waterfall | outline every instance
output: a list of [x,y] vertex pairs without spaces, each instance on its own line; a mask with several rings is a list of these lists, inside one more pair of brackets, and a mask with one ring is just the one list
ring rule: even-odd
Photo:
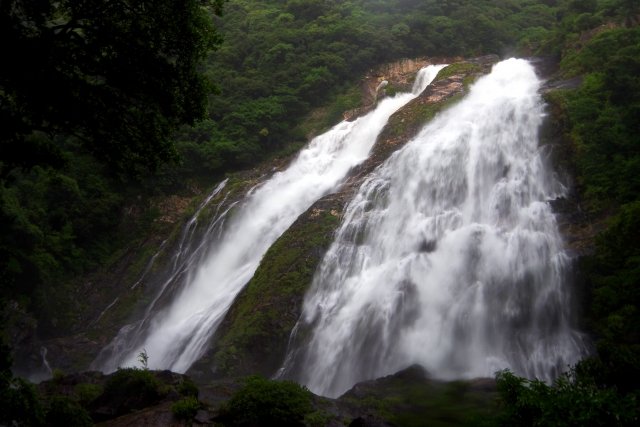
[[342,122],[324,134],[314,138],[289,166],[249,192],[215,239],[210,241],[206,258],[191,268],[180,290],[165,309],[151,313],[141,324],[126,325],[94,364],[109,372],[120,366],[136,365],[137,355],[144,349],[149,357],[149,367],[155,369],[170,369],[177,372],[184,372],[203,354],[213,334],[237,295],[251,278],[258,266],[263,255],[281,234],[306,210],[319,198],[336,189],[351,168],[366,159],[375,141],[391,114],[421,93],[443,66],[429,66],[420,71],[412,93],[401,94],[382,100],[372,112],[352,122]]
[[574,328],[569,281],[570,258],[565,249],[548,201],[564,195],[565,189],[547,169],[537,143],[545,108],[538,93],[541,84],[529,62],[512,59],[496,64],[490,74],[479,79],[461,102],[438,116],[401,150],[395,153],[368,178],[347,207],[341,227],[317,271],[295,331],[306,330],[303,338],[292,337],[290,352],[283,370],[285,377],[294,378],[320,395],[338,396],[359,381],[385,376],[415,363],[423,365],[434,378],[453,379],[493,376],[494,372],[508,367],[518,375],[549,380],[585,354],[584,336]]
[[[170,299],[183,282],[189,280],[189,274],[192,268],[200,263],[206,255],[207,243],[219,237],[226,220],[227,214],[234,204],[222,209],[226,201],[226,196],[212,209],[213,213],[212,220],[202,229],[199,219],[200,215],[216,196],[221,195],[229,179],[225,179],[216,186],[213,190],[200,204],[193,215],[186,223],[171,255],[170,262],[164,269],[164,275],[160,275],[161,281],[160,286],[156,289],[155,296],[147,306],[142,317],[133,323],[123,326],[116,337],[106,346],[102,350],[89,367],[94,370],[113,371],[123,363],[122,355],[134,352],[147,333],[149,326],[160,306],[166,301]],[[129,289],[134,290],[147,279],[158,257],[166,250],[167,240],[164,240],[154,255],[150,258],[141,275]],[[120,301],[119,295],[100,314],[91,324],[97,324],[104,315]],[[136,357],[140,353],[141,349],[136,352]]]

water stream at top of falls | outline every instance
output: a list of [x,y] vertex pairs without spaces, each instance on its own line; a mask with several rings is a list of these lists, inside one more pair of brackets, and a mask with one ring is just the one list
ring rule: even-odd
[[287,168],[251,190],[235,209],[214,241],[210,242],[207,257],[191,268],[182,287],[167,307],[159,311],[147,310],[145,321],[123,327],[118,335],[103,351],[93,365],[109,373],[120,366],[136,366],[138,354],[145,349],[149,357],[149,367],[155,369],[170,369],[177,372],[184,372],[203,354],[213,334],[237,295],[252,277],[263,255],[281,234],[306,210],[317,200],[337,188],[351,168],[365,160],[390,115],[421,93],[444,65],[427,67],[419,72],[412,93],[404,93],[381,100],[374,110],[352,122],[342,122],[324,134],[314,138]]
[[412,364],[421,364],[435,378],[454,379],[490,376],[504,367],[530,378],[551,379],[585,354],[585,338],[574,326],[569,278],[571,260],[565,249],[548,201],[563,195],[566,190],[546,167],[538,142],[538,131],[544,115],[544,106],[539,95],[540,82],[529,62],[512,58],[496,64],[490,74],[479,79],[471,88],[467,97],[429,123],[412,141],[393,155],[366,180],[348,206],[340,229],[317,271],[295,331],[306,330],[298,343],[294,332],[282,376],[295,379],[317,394],[336,397],[358,382],[391,374]]

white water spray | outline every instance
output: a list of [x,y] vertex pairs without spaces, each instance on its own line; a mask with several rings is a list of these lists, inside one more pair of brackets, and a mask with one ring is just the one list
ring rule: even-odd
[[[314,139],[287,168],[250,192],[226,225],[221,236],[213,242],[206,260],[196,268],[183,288],[167,308],[153,316],[142,338],[119,346],[124,351],[116,351],[101,368],[107,371],[113,370],[118,366],[135,365],[138,354],[145,349],[149,357],[149,367],[155,369],[170,369],[177,372],[184,372],[203,354],[210,339],[237,295],[254,274],[263,255],[281,234],[307,209],[322,196],[336,189],[351,168],[365,160],[377,137],[391,114],[421,93],[443,66],[430,66],[420,71],[413,93],[401,94],[380,101],[375,110],[353,122],[342,122],[326,133]],[[121,335],[129,336],[131,328],[130,324],[121,330]]]
[[316,393],[336,397],[360,381],[384,376],[418,362],[436,378],[447,379],[492,376],[499,369],[507,368],[530,378],[550,379],[579,359],[584,350],[583,336],[573,328],[567,278],[570,262],[547,201],[561,196],[565,190],[545,169],[537,143],[544,108],[538,93],[540,83],[527,61],[511,59],[497,64],[491,74],[478,80],[464,100],[438,117],[373,173],[346,209],[345,218],[313,281],[297,329],[311,329],[307,342],[291,350],[283,370],[285,376],[295,378]]

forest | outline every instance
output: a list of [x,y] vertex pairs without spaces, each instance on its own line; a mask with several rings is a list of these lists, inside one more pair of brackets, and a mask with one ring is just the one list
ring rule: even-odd
[[[545,58],[555,64],[557,79],[580,79],[579,87],[552,91],[545,99],[554,108],[556,124],[571,148],[563,162],[570,169],[583,213],[597,231],[593,251],[580,259],[582,321],[596,342],[594,356],[583,361],[551,385],[502,372],[496,375],[501,400],[493,416],[479,425],[636,425],[639,416],[640,364],[640,60],[640,4],[635,0],[290,0],[249,1],[241,0],[136,1],[78,0],[42,1],[10,0],[0,3],[0,36],[5,42],[4,60],[0,72],[0,304],[5,325],[16,307],[35,316],[41,336],[57,336],[74,324],[75,288],[85,285],[81,278],[109,263],[132,242],[158,232],[156,199],[176,194],[193,197],[232,173],[295,153],[312,137],[341,121],[343,112],[361,105],[360,80],[376,65],[404,58],[497,55]],[[31,384],[11,373],[11,343],[4,343],[0,363],[0,425],[57,425],[63,411],[82,412],[82,402],[39,401]],[[255,393],[276,393],[254,378]],[[291,399],[302,399],[294,385],[287,384]],[[85,416],[77,416],[77,425],[89,425]],[[254,425],[232,420],[224,425]]]

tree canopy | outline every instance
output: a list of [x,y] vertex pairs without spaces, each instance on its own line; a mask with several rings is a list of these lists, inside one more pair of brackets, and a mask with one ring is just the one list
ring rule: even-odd
[[0,3],[0,37],[4,41],[3,64],[0,70],[0,141],[3,153],[1,173],[4,177],[13,167],[60,161],[60,150],[51,139],[55,137],[73,137],[80,141],[84,149],[119,171],[154,168],[175,155],[170,133],[179,125],[193,122],[205,114],[209,85],[197,67],[207,54],[220,40],[203,5],[212,5],[214,13],[220,11],[221,1],[176,1],[79,0],[42,1],[11,0]]
[[[63,328],[65,313],[61,307],[73,276],[85,274],[126,245],[120,228],[125,204],[162,187],[155,184],[202,176],[210,180],[236,169],[252,166],[278,150],[304,141],[307,131],[300,123],[314,109],[326,109],[324,126],[335,123],[343,111],[358,105],[358,80],[377,64],[405,57],[497,54],[550,55],[560,60],[560,75],[584,77],[580,88],[554,95],[561,108],[573,154],[577,185],[586,215],[608,225],[596,241],[593,254],[582,261],[585,322],[596,339],[598,356],[577,366],[574,377],[564,377],[552,387],[503,373],[498,378],[507,412],[502,426],[523,418],[529,426],[557,420],[578,396],[603,402],[593,419],[619,413],[635,423],[638,411],[632,411],[639,392],[640,331],[640,151],[638,114],[640,110],[640,7],[637,0],[234,0],[226,4],[224,18],[219,17],[224,0],[6,0],[0,1],[0,38],[4,44],[0,84],[0,295],[40,315],[40,325],[55,317],[51,330]],[[0,385],[11,399],[25,397],[22,409],[28,412],[32,391],[13,381],[0,346]],[[153,180],[146,188],[126,179],[150,172]]]
[[0,2],[0,38],[3,42],[3,64],[0,69],[0,255],[1,296],[40,302],[35,307],[45,314],[46,302],[66,293],[57,288],[61,281],[94,266],[118,245],[114,232],[120,220],[124,195],[132,182],[177,157],[172,137],[177,126],[192,124],[206,115],[208,97],[212,87],[202,69],[204,58],[222,41],[213,23],[213,16],[220,13],[223,0],[152,1],[108,0],[52,0],[44,1],[9,0]]

